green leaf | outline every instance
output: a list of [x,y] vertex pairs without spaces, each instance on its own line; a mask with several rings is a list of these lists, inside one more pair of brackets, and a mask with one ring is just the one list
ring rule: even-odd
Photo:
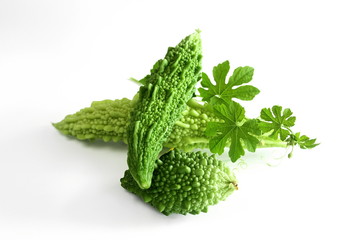
[[258,126],[258,120],[245,120],[245,110],[241,105],[233,101],[229,102],[231,103],[212,106],[216,116],[223,120],[223,122],[208,122],[205,134],[210,137],[212,137],[209,142],[209,147],[211,152],[220,154],[224,153],[224,149],[230,141],[229,158],[234,162],[245,154],[245,148],[252,152],[254,152],[259,141],[256,137],[256,135],[262,134]]
[[227,143],[228,138],[230,138],[232,133],[232,129],[230,128],[224,128],[222,134],[216,136],[210,139],[209,143],[210,149],[211,152],[221,154],[223,153]]
[[296,116],[292,116],[292,112],[289,108],[285,108],[283,111],[281,106],[276,105],[271,108],[265,108],[261,109],[260,118],[265,121],[261,121],[259,124],[260,129],[265,133],[271,132],[270,137],[277,139],[279,138],[284,141],[291,133],[290,127],[294,126],[296,120]]
[[[260,91],[255,87],[250,85],[245,85],[247,86],[242,86],[232,90],[231,94],[229,97],[238,96],[237,98],[238,98],[245,101],[249,101],[253,99]],[[224,97],[228,97],[226,94],[223,94]]]
[[231,143],[229,151],[229,156],[232,162],[234,162],[246,153],[241,143],[240,134],[239,130],[237,129],[235,129],[231,137]]
[[261,133],[261,131],[258,126],[258,121],[255,119],[249,119],[251,120],[247,120],[242,126],[241,129],[243,134],[242,139],[243,139],[247,149],[248,150],[251,152],[255,152],[257,146],[259,142],[259,140],[255,137],[252,135],[260,135]]
[[230,125],[233,125],[237,123],[235,122],[241,121],[245,116],[245,110],[241,105],[237,103],[232,101],[230,104],[226,104],[216,105],[214,107],[214,114],[225,121],[227,123]]
[[316,139],[310,139],[308,136],[304,135],[300,135],[299,131],[298,133],[293,134],[286,140],[288,141],[290,145],[300,145],[298,146],[302,149],[311,149],[319,145],[319,143],[316,143]]
[[226,129],[222,129],[224,126],[224,124],[219,122],[208,122],[206,126],[205,135],[209,136],[211,137],[216,135],[218,131],[223,131]]
[[241,85],[245,83],[249,83],[252,79],[254,71],[254,69],[250,67],[239,67],[234,70],[233,74],[229,79],[229,84],[230,86]]
[[235,98],[247,101],[252,100],[260,91],[256,87],[249,85],[242,85],[248,83],[252,80],[254,69],[250,67],[239,67],[235,69],[232,75],[229,79],[228,83],[226,83],[226,77],[230,69],[229,61],[224,62],[219,64],[213,68],[213,74],[215,86],[211,81],[207,74],[203,73],[202,76],[201,86],[198,90],[203,101],[213,104],[219,104],[230,103],[234,97]]
[[230,69],[229,61],[226,61],[222,63],[217,65],[217,66],[213,68],[213,74],[214,78],[216,81],[218,85],[219,90],[225,87],[226,85],[225,83],[226,77]]

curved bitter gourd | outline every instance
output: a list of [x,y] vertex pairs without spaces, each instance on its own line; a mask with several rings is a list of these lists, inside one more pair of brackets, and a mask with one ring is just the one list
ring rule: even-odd
[[201,62],[201,43],[200,34],[198,31],[183,39],[176,47],[170,47],[164,59],[159,60],[154,66],[150,74],[145,77],[144,86],[141,86],[138,93],[139,97],[134,109],[130,115],[130,122],[127,133],[128,139],[128,156],[127,160],[129,169],[132,175],[141,188],[145,189],[150,187],[155,162],[163,146],[164,141],[169,137],[173,126],[184,110],[187,102],[191,99],[195,91],[195,84],[200,80]]
[[138,196],[146,202],[150,203],[154,207],[164,214],[167,215],[174,213],[186,215],[187,213],[194,214],[198,214],[201,212],[207,212],[208,206],[214,205],[224,200],[237,189],[237,181],[235,176],[227,166],[221,161],[216,159],[213,155],[209,156],[203,152],[184,152],[176,149],[165,154],[158,159],[156,163],[156,167],[153,174],[153,181],[150,189],[141,189],[133,178],[129,171],[125,171],[124,177],[120,180],[122,187]]
[[[106,142],[111,141],[116,142],[123,141],[126,143],[127,137],[126,130],[129,124],[129,117],[130,113],[133,109],[134,101],[123,97],[123,99],[96,101],[92,103],[90,107],[84,108],[74,114],[68,115],[61,121],[53,124],[55,128],[65,135],[73,136],[80,140],[101,140]],[[200,149],[209,147],[209,137],[205,135],[205,130],[208,122],[220,122],[221,120],[211,111],[203,105],[199,103],[194,99],[191,99],[182,113],[179,119],[176,121],[168,138],[163,145],[164,147],[175,148],[186,151],[190,151],[196,148]]]

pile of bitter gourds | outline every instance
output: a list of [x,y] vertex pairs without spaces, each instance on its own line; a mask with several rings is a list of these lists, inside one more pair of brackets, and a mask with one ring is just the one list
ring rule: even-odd
[[[235,176],[228,166],[215,158],[215,154],[211,155],[198,151],[194,153],[194,149],[209,148],[212,136],[207,133],[208,123],[227,123],[216,112],[216,107],[207,106],[206,102],[199,101],[194,98],[196,87],[202,76],[202,52],[200,32],[196,31],[182,40],[177,46],[169,48],[164,58],[156,62],[148,75],[138,82],[142,84],[132,100],[127,99],[95,101],[89,107],[82,109],[74,114],[68,115],[61,121],[53,124],[61,133],[75,137],[80,140],[97,140],[118,142],[122,141],[128,144],[128,154],[127,158],[128,168],[120,182],[122,186],[156,208],[164,214],[168,215],[172,213],[187,214],[197,214],[201,212],[207,212],[208,207],[226,199],[237,187],[237,181]],[[271,141],[275,146],[287,146],[290,142],[289,138]],[[260,147],[269,139],[269,135],[264,134],[256,144]],[[164,147],[169,148],[168,152],[160,156]],[[293,144],[296,139],[300,135],[292,134]],[[224,145],[231,146],[229,141]]]

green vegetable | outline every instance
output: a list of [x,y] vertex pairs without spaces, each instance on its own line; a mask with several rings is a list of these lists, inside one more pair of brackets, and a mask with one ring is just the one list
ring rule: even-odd
[[226,199],[233,191],[237,189],[237,181],[235,176],[231,171],[223,162],[216,159],[213,155],[209,156],[205,153],[201,152],[190,152],[186,153],[175,149],[162,156],[156,163],[156,167],[154,171],[152,184],[150,188],[145,190],[140,188],[128,170],[125,173],[124,177],[120,180],[123,187],[129,191],[135,194],[145,201],[149,203],[161,212],[166,215],[174,213],[183,214],[198,214],[201,212],[207,212],[208,207]]
[[[106,142],[111,141],[117,142],[122,141],[126,142],[127,137],[126,130],[129,123],[129,114],[133,109],[134,101],[124,98],[120,100],[106,100],[93,102],[90,107],[82,109],[74,114],[66,116],[62,121],[53,124],[62,134],[73,136],[80,140],[102,140]],[[206,128],[214,130],[218,124],[222,124],[226,125],[222,115],[217,111],[219,115],[215,115],[214,109],[211,110],[194,99],[191,99],[187,104],[186,108],[179,120],[175,124],[170,135],[163,145],[164,147],[175,148],[186,151],[209,148],[209,142],[214,136],[211,130],[205,131]],[[305,135],[300,135],[300,133],[292,133],[290,126],[293,126],[295,117],[278,120],[273,116],[274,121],[264,121],[267,112],[272,111],[271,108],[263,108],[261,114],[263,117],[259,124],[259,128],[262,129],[262,134],[256,136],[258,143],[256,148],[298,146],[302,149],[310,149],[317,146],[316,139],[311,139]],[[232,160],[234,161],[240,156],[232,153],[236,151],[241,157],[244,152],[243,149],[255,151],[254,144],[244,144],[240,141],[240,147],[231,147]],[[222,154],[224,149],[218,146],[217,149],[211,148],[214,153]],[[230,137],[225,143],[228,148],[232,142]],[[280,119],[286,115],[277,114]],[[292,111],[288,108],[284,113]],[[235,139],[233,144],[239,144]],[[275,110],[280,106],[274,106]],[[212,143],[217,140],[213,138]],[[216,107],[222,109],[220,105]],[[283,136],[281,141],[280,135]],[[226,104],[224,110],[226,112]],[[227,127],[231,128],[231,124]]]
[[217,122],[222,121],[215,116],[213,112],[197,102],[197,101],[193,99],[188,102],[185,110],[180,118],[176,121],[172,131],[164,146],[170,148],[177,148],[186,151],[190,151],[196,148],[208,148],[209,138],[205,135],[205,131],[206,127],[209,122]]
[[[110,100],[96,101],[91,104],[91,107],[85,108],[71,115],[67,115],[62,121],[52,124],[62,133],[74,137],[80,140],[101,140],[106,142],[111,141],[117,142],[122,141],[126,142],[127,137],[126,130],[129,123],[129,114],[133,109],[134,101],[124,98],[120,100]],[[209,142],[212,137],[206,135],[206,128],[209,122],[213,122],[217,123],[224,122],[221,118],[215,115],[214,111],[203,105],[194,99],[191,99],[188,103],[180,118],[176,122],[168,139],[164,142],[163,146],[169,148],[175,148],[186,151],[191,151],[195,149],[202,149],[209,148]],[[286,147],[289,141],[276,141],[269,137],[265,136],[259,136],[260,141],[257,148],[272,147]],[[226,145],[229,146],[229,140]]]
[[[128,169],[120,181],[122,186],[153,206],[165,215],[174,213],[183,214],[197,214],[207,211],[208,207],[226,199],[237,187],[236,177],[224,163],[216,159],[214,155],[209,156],[201,152],[183,152],[178,149],[189,150],[208,147],[212,153],[222,154],[228,146],[230,159],[234,162],[245,154],[245,149],[254,153],[258,147],[293,147],[297,145],[302,149],[310,149],[317,146],[316,140],[292,131],[296,119],[290,109],[275,105],[271,108],[262,108],[259,118],[250,119],[245,116],[245,109],[233,99],[250,101],[261,91],[247,83],[252,80],[254,69],[250,67],[237,67],[227,81],[225,81],[230,68],[229,60],[221,63],[213,68],[214,85],[206,74],[202,73],[201,87],[198,89],[203,102],[195,101],[195,86],[201,77],[201,41],[198,31],[184,39],[174,48],[170,47],[164,59],[157,61],[148,75],[139,81],[132,79],[142,85],[133,100],[126,99],[98,101],[74,114],[66,116],[61,122],[53,124],[62,133],[84,140],[98,139],[117,142],[122,140],[128,144]],[[175,149],[158,158],[163,146]]]
[[129,118],[130,112],[133,108],[134,102],[126,98],[119,100],[112,100],[94,101],[91,106],[80,110],[74,114],[66,116],[62,121],[53,124],[55,128],[57,128],[62,134],[73,136],[80,140],[89,140],[100,139],[106,142],[111,141],[117,142],[127,140],[126,132],[126,128],[129,122]]
[[[209,148],[214,153],[222,154],[225,147],[230,147],[229,155],[232,161],[236,161],[237,159],[245,154],[245,148],[249,151],[254,152],[256,148],[298,146],[302,149],[310,149],[317,146],[316,139],[311,139],[305,135],[298,133],[294,134],[291,129],[295,124],[296,117],[292,116],[292,111],[288,108],[283,110],[281,106],[276,105],[271,108],[262,108],[258,121],[247,119],[244,114],[244,108],[232,101],[212,100],[208,103],[200,102],[192,98],[188,103],[180,118],[176,121],[171,133],[163,145],[165,147],[182,149],[180,150],[190,151],[196,148]],[[128,112],[132,111],[136,98],[132,101],[125,99],[112,101],[108,100],[93,103],[92,107],[83,109],[77,113],[72,115],[68,115],[64,120],[54,125],[58,130],[65,134],[77,137],[79,139],[101,139],[105,141],[126,141],[126,128],[129,123],[129,116]],[[230,117],[231,121],[226,116],[226,111]],[[262,130],[260,135],[258,129]],[[237,116],[236,112],[241,113]]]
[[129,126],[127,130],[128,144],[128,161],[129,170],[132,175],[141,188],[145,189],[150,188],[155,162],[162,148],[164,143],[171,133],[173,126],[185,109],[186,104],[192,97],[195,91],[195,85],[200,78],[201,62],[201,42],[199,32],[196,32],[181,41],[175,48],[169,48],[164,59],[158,61],[153,68],[150,75],[146,76],[138,93],[139,97],[134,109],[130,114]]
[[[120,100],[106,100],[93,102],[90,107],[82,109],[74,114],[66,116],[62,121],[53,124],[61,133],[75,137],[80,140],[101,140],[106,142],[111,141],[117,142],[122,141],[126,142],[127,136],[126,128],[129,124],[130,111],[132,111],[136,100],[131,100],[124,98]],[[205,134],[205,130],[208,122],[217,122],[221,121],[212,111],[200,104],[195,99],[191,99],[187,104],[185,109],[179,119],[176,121],[168,138],[162,146],[172,148],[177,148],[186,151],[190,151],[196,148],[208,148],[209,138]]]

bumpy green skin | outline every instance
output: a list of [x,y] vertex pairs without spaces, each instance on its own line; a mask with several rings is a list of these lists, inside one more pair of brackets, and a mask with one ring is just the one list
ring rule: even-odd
[[129,122],[129,116],[134,104],[133,101],[126,98],[119,100],[112,100],[94,101],[91,106],[80,110],[74,114],[66,116],[62,121],[53,124],[55,128],[57,128],[62,134],[73,136],[80,140],[89,140],[100,139],[106,142],[111,141],[117,142],[126,139],[126,128]]
[[178,119],[185,108],[186,104],[192,97],[195,91],[195,85],[200,78],[201,64],[201,41],[199,31],[185,38],[174,48],[170,47],[164,59],[159,60],[154,66],[150,75],[146,76],[144,86],[141,86],[138,93],[139,97],[134,109],[130,114],[129,126],[127,130],[128,144],[128,156],[127,160],[129,169],[132,175],[141,188],[146,189],[150,187],[151,183],[152,175],[156,161],[165,141],[169,136],[175,123]]
[[[93,102],[91,107],[83,109],[74,114],[66,116],[63,120],[57,123],[53,124],[63,134],[75,137],[80,140],[102,140],[106,142],[111,141],[118,142],[123,140],[126,144],[127,134],[126,129],[129,123],[129,115],[133,108],[134,102],[125,98],[120,100],[108,100]],[[163,145],[164,147],[180,149],[186,151],[197,149],[208,148],[209,138],[205,134],[206,126],[208,122],[217,122],[221,121],[212,112],[192,98],[188,103],[180,118],[176,121],[171,133]]]
[[207,212],[209,206],[214,205],[224,200],[237,189],[237,181],[235,175],[220,161],[215,158],[214,155],[209,156],[203,152],[184,152],[175,149],[162,156],[156,163],[156,167],[154,171],[152,184],[150,188],[145,190],[140,188],[128,170],[125,172],[124,177],[120,180],[122,187],[135,194],[145,201],[149,203],[161,212],[166,215],[174,213],[186,215],[187,214],[198,214],[201,212]]
[[164,144],[165,147],[172,148],[177,148],[186,151],[190,151],[196,148],[202,149],[203,148],[208,148],[209,144],[209,137],[205,135],[206,126],[208,122],[218,122],[223,121],[215,116],[214,113],[209,110],[203,105],[199,104],[196,100],[192,99],[187,104],[185,111],[182,112],[182,116],[176,121],[172,131],[170,135]]

